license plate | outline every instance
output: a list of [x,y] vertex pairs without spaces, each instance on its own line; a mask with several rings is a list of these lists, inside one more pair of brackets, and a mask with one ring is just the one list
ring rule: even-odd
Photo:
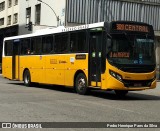
[[136,83],[135,82],[134,87],[141,87],[143,85],[140,83]]

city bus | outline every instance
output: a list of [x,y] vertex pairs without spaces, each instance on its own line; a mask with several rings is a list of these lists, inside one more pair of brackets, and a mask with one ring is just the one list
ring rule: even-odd
[[17,80],[24,81],[24,86],[30,86],[34,83],[56,85],[60,85],[73,88],[79,94],[85,95],[90,89],[96,89],[108,91],[114,91],[119,96],[125,96],[130,91],[139,91],[147,89],[152,89],[156,88],[156,66],[155,53],[154,34],[153,27],[146,23],[130,21],[114,21],[110,22],[102,22],[71,27],[60,27],[49,29],[43,29],[30,34],[23,35],[4,38],[2,60],[2,71],[3,77],[13,80]]

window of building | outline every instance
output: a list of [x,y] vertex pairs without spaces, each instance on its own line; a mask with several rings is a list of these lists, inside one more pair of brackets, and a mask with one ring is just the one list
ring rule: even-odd
[[18,22],[18,13],[15,13],[13,16],[13,22],[14,24]]
[[12,0],[8,0],[8,7],[9,9],[12,5]]
[[29,8],[26,8],[26,24],[30,23],[28,22],[31,21],[31,7],[27,7]]
[[7,23],[7,25],[11,25],[11,16],[12,15],[8,16]]
[[35,13],[35,23],[36,25],[40,25],[40,21],[41,9],[41,4],[39,4],[35,6],[35,10],[36,8]]
[[5,2],[6,1],[0,3],[0,11],[6,10],[5,9]]
[[0,26],[4,25],[4,18],[1,18],[0,21]]
[[18,0],[14,0],[14,5],[18,5]]

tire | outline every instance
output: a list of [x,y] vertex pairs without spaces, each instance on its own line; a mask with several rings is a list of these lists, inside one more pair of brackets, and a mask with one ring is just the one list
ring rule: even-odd
[[115,90],[116,95],[120,98],[124,98],[126,96],[128,92],[127,90]]
[[31,76],[29,70],[26,70],[24,73],[23,77],[24,83],[25,86],[30,87],[32,83],[31,82]]
[[82,73],[81,73],[79,74],[78,74],[75,80],[75,89],[78,94],[83,95],[87,94],[88,93],[87,80],[86,76]]

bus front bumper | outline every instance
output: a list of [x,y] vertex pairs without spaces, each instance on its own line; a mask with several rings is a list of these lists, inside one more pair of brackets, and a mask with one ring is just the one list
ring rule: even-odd
[[108,80],[107,79],[108,83],[107,81],[105,88],[102,87],[102,89],[113,90],[122,90],[135,91],[148,89],[152,89],[156,88],[156,79],[154,80],[124,80],[120,81],[111,76],[110,76]]

